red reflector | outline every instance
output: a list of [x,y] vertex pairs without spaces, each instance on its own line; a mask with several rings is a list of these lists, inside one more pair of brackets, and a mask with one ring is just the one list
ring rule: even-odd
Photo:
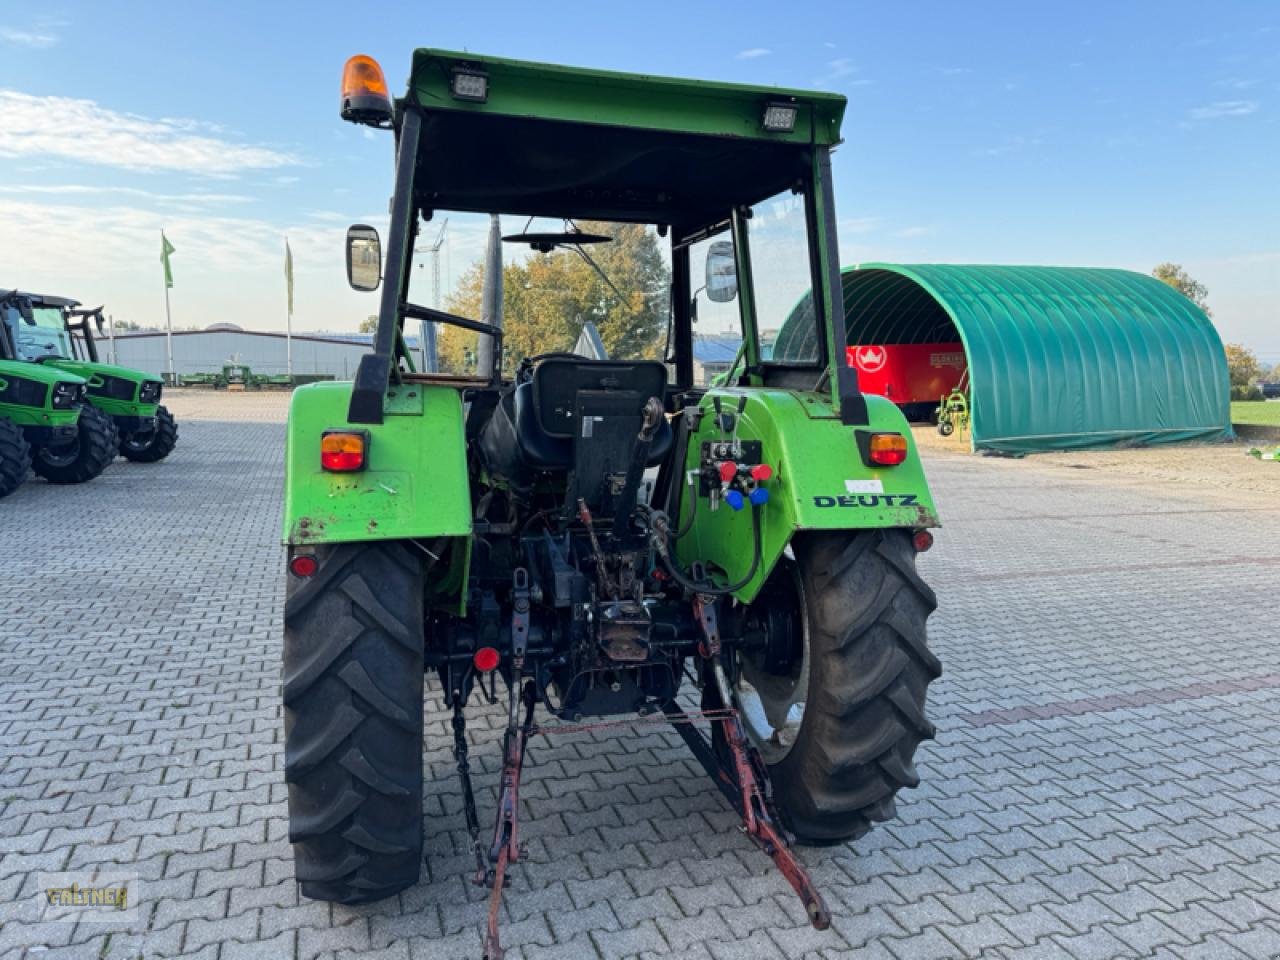
[[932,534],[927,530],[918,530],[913,536],[913,545],[916,552],[921,553],[925,552],[930,549],[934,541]]
[[292,558],[289,564],[289,569],[295,576],[302,577],[309,577],[315,574],[318,569],[318,563],[314,557],[310,555],[297,555]]
[[871,463],[878,465],[889,466],[901,464],[907,458],[907,441],[903,435],[895,433],[877,433],[870,436],[868,446],[868,457]]
[[719,471],[722,482],[728,483],[733,480],[737,473],[738,469],[737,464],[732,461],[725,461],[720,464]]
[[473,657],[473,662],[477,670],[486,673],[490,672],[498,666],[500,659],[500,655],[498,651],[491,647],[482,647],[476,651]]
[[326,431],[321,438],[321,464],[323,469],[336,472],[350,472],[362,470],[365,466],[368,441],[368,434],[363,431]]
[[771,466],[767,464],[760,464],[752,467],[751,472],[752,478],[757,481],[768,481],[773,475],[773,471]]

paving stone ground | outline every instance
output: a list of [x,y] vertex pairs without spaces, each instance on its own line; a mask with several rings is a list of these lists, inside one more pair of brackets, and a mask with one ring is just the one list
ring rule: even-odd
[[[1277,654],[1280,512],[1275,495],[1091,469],[1089,458],[993,460],[934,453],[928,467],[946,524],[921,566],[941,601],[930,633],[947,672],[930,693],[940,736],[917,757],[922,786],[902,797],[898,819],[852,845],[802,851],[835,914],[831,931],[811,931],[792,892],[735,827],[734,817],[672,733],[580,733],[534,746],[523,795],[528,860],[517,868],[505,905],[504,933],[513,958],[745,960],[749,958],[1269,958],[1280,956],[1280,659]],[[89,960],[148,958],[449,960],[478,957],[484,895],[472,887],[445,713],[433,698],[427,716],[426,870],[419,885],[389,902],[355,909],[303,901],[296,895],[286,834],[278,693],[282,554],[279,542],[283,397],[175,395],[183,430],[179,449],[161,465],[117,464],[88,486],[56,488],[34,478],[0,507],[0,957]],[[136,873],[145,881],[134,925],[52,924],[35,919],[40,871],[92,868]],[[489,712],[471,723],[481,816],[488,821],[499,759],[498,718]]]

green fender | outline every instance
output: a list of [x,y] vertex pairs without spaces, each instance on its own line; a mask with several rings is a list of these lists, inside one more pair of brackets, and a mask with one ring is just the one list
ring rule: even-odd
[[[452,387],[413,383],[394,386],[388,391],[383,424],[349,424],[346,417],[353,387],[351,382],[322,382],[298,388],[292,395],[287,430],[283,537],[288,546],[311,544],[470,535],[472,511],[465,450],[464,415],[460,394]],[[320,463],[321,434],[330,429],[368,430],[370,437],[366,470],[352,473],[324,472]]]
[[[908,423],[895,405],[883,397],[867,395],[869,426],[845,426],[833,411],[828,397],[817,393],[768,389],[714,388],[702,400],[704,415],[697,433],[691,434],[685,470],[698,470],[702,442],[723,439],[714,422],[713,396],[722,397],[722,410],[736,411],[740,396],[748,399],[737,431],[738,440],[761,440],[764,461],[774,468],[774,477],[765,483],[771,500],[761,509],[762,557],[756,573],[734,596],[744,603],[753,600],[796,531],[886,528],[918,529],[940,525]],[[697,559],[723,575],[725,583],[735,583],[748,574],[754,550],[750,508],[736,512],[723,504],[713,513],[704,498],[699,504],[691,532],[677,542],[677,557],[686,567]],[[868,467],[860,456],[854,431],[898,432],[907,438],[908,456],[904,463],[890,467]],[[681,524],[688,522],[691,501],[687,484],[681,496]]]

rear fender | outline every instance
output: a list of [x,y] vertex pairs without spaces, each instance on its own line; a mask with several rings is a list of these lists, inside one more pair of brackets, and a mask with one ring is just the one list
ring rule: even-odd
[[[752,601],[796,531],[889,528],[917,529],[938,526],[935,509],[909,425],[897,407],[885,398],[867,394],[869,424],[862,426],[844,425],[824,394],[797,391],[723,388],[710,391],[702,400],[703,417],[698,432],[691,435],[685,471],[698,470],[702,442],[723,439],[715,423],[713,398],[720,395],[723,410],[736,411],[740,396],[748,399],[738,430],[738,440],[761,440],[764,462],[773,466],[775,476],[764,484],[771,499],[761,510],[762,560],[750,581],[734,595],[743,602]],[[737,513],[723,504],[713,513],[702,499],[691,532],[678,542],[677,555],[685,566],[698,559],[721,573],[732,584],[747,575],[754,551],[750,507]],[[855,436],[857,430],[893,432],[906,436],[908,460],[894,467],[868,467],[862,460]],[[685,485],[681,501],[681,523],[688,521],[691,489]]]
[[[353,386],[350,382],[323,382],[297,388],[291,400],[287,429],[283,538],[290,546],[374,540],[470,536],[472,511],[466,461],[463,410],[459,392],[451,387],[415,383],[393,386],[387,396],[383,424],[352,424],[346,419]],[[320,466],[320,440],[324,430],[348,428],[370,432],[367,469],[353,473],[330,473]]]

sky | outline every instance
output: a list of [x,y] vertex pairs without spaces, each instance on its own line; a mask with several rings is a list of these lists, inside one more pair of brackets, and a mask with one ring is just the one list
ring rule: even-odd
[[[365,52],[381,62],[393,92],[403,91],[413,46],[426,46],[621,70],[836,91],[849,97],[843,143],[834,159],[842,261],[1026,263],[1122,267],[1146,272],[1163,260],[1179,262],[1206,285],[1221,336],[1280,359],[1280,2],[1048,2],[683,2],[402,3],[84,2],[0,0],[0,285],[76,297],[135,324],[162,325],[165,308],[159,230],[174,244],[173,323],[188,327],[228,321],[252,329],[283,329],[287,320],[282,248],[288,235],[296,270],[294,330],[352,330],[376,308],[374,296],[346,288],[342,234],[352,221],[384,227],[391,182],[391,135],[342,123],[338,116],[340,72],[347,56]],[[461,273],[481,234],[450,224],[445,282]]]

